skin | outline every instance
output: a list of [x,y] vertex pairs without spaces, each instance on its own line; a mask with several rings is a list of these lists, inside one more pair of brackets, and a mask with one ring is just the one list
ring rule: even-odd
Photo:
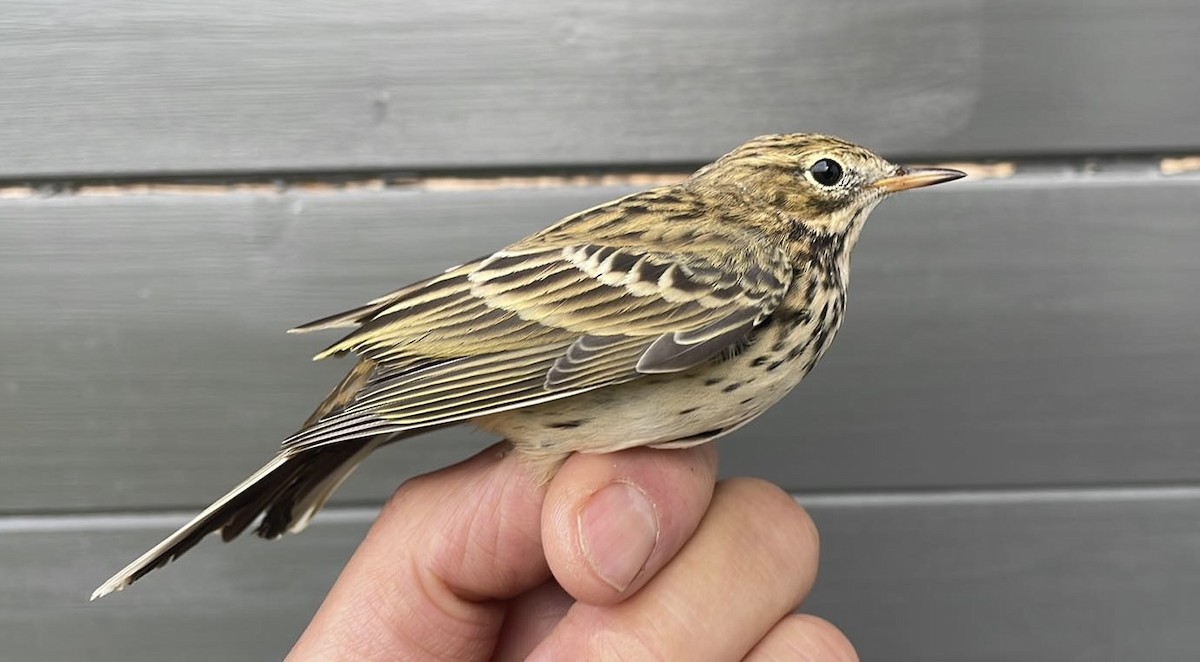
[[[787,494],[762,480],[736,479],[716,483],[716,451],[711,444],[684,450],[632,449],[604,455],[573,455],[550,484],[539,487],[516,455],[496,447],[458,465],[407,482],[392,497],[289,656],[288,660],[518,660],[523,659],[774,660],[857,661],[852,645],[836,627],[815,616],[792,613],[806,597],[817,574],[818,538],[812,520]],[[639,493],[651,504],[649,512],[636,504]]]

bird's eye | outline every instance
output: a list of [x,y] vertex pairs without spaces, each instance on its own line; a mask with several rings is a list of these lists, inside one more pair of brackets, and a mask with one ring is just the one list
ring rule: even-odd
[[813,180],[822,185],[827,186],[834,186],[842,179],[843,173],[843,168],[838,162],[828,158],[824,158],[815,162],[810,168],[810,172]]

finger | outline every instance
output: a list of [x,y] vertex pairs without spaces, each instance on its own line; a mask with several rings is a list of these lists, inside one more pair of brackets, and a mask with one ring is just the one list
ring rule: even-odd
[[523,661],[538,643],[545,639],[574,603],[573,598],[562,589],[555,581],[551,580],[538,587],[515,598],[510,603],[492,659],[494,662]]
[[576,603],[552,634],[529,656],[533,660],[562,659],[655,659],[718,660],[741,659],[769,630],[803,600],[815,579],[819,545],[814,523],[788,494],[761,480],[739,479],[719,483],[708,511],[694,535],[677,556],[637,593],[617,605],[606,607]]
[[[549,490],[543,509],[543,543],[559,581],[565,581],[575,595],[606,603],[621,599],[622,593],[608,582],[614,564],[636,575],[623,594],[634,592],[674,555],[694,531],[710,501],[716,473],[716,453],[711,444],[698,449],[662,451],[639,449],[601,456],[576,455],[568,461]],[[493,658],[497,660],[521,660],[552,631],[575,601],[557,582],[550,582],[512,601]],[[625,500],[634,489],[645,502],[640,507]],[[629,547],[642,548],[630,558]],[[629,543],[640,534],[643,541]]]
[[693,533],[711,502],[718,460],[714,444],[707,444],[684,450],[657,450],[640,448],[602,455],[576,454],[569,458],[549,487],[543,509],[542,539],[546,557],[557,581],[576,599],[589,604],[614,604],[637,591],[671,560]]
[[437,659],[458,660],[486,659],[490,654],[504,617],[503,600],[540,585],[550,577],[540,546],[540,516],[544,489],[535,487],[518,457],[493,448],[459,465],[407,482],[391,498],[291,653],[294,659]]
[[827,621],[811,615],[791,615],[775,625],[745,658],[746,662],[858,662],[858,657],[851,643],[841,631]]

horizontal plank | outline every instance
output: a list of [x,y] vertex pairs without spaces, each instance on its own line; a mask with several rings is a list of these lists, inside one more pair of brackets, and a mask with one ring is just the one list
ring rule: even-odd
[[1200,636],[1195,627],[1195,614],[1200,613],[1200,539],[1197,533],[1199,497],[1194,489],[1173,494],[1065,495],[1049,498],[1033,493],[995,501],[990,498],[870,501],[853,508],[854,499],[833,507],[810,506],[821,532],[822,564],[814,598],[804,607],[837,623],[857,646],[862,659],[900,662],[1119,661],[1145,659],[1190,661],[1200,656]]
[[[1196,533],[1200,496],[1194,490],[1055,495],[1034,493],[1011,498],[803,498],[822,530],[822,569],[816,592],[804,609],[831,619],[849,634],[864,659],[930,662],[972,660],[1075,660],[1102,661],[1195,659],[1200,643],[1194,617],[1200,610],[1200,538]],[[0,634],[8,660],[252,660],[279,659],[299,634],[365,530],[370,511],[330,512],[305,533],[270,545],[253,539],[224,546],[208,541],[179,562],[128,591],[88,606],[84,600],[94,584],[185,517],[156,516],[129,520],[69,520],[36,527],[9,522],[0,536],[0,558],[23,571],[0,573]]]
[[6,3],[0,34],[0,178],[243,171],[385,169],[705,161],[755,134],[797,130],[833,132],[893,152],[948,155],[1024,152],[1172,150],[1200,147],[1200,95],[1190,63],[1200,60],[1200,43],[1191,32],[1200,11],[1192,0],[1146,0],[1135,7],[1115,0],[981,2],[977,0],[829,1],[759,0],[751,5],[686,0],[601,3],[551,0],[396,3],[384,0],[161,3],[108,0],[91,2],[15,0]]
[[[848,320],[825,360],[785,403],[722,443],[725,472],[761,475],[790,488],[812,490],[1195,481],[1200,471],[1200,307],[1191,304],[1200,275],[1196,180],[1113,176],[1059,177],[1053,187],[1036,174],[963,184],[888,201],[874,216],[856,253]],[[342,309],[511,241],[567,213],[625,192],[619,186],[429,192],[397,190],[319,193],[33,198],[0,201],[0,421],[0,507],[6,512],[188,507],[205,503],[263,462],[345,370],[346,362],[310,363],[307,358],[336,337],[286,337],[280,332],[294,324]],[[480,433],[459,428],[383,450],[338,495],[345,501],[379,500],[406,476],[454,461],[490,442]]]

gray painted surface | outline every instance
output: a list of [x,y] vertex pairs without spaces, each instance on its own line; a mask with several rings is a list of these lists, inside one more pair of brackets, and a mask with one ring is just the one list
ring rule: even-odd
[[1126,662],[1134,660],[1190,661],[1200,652],[1200,633],[1195,626],[1200,605],[1200,492],[1187,490],[951,495],[930,497],[832,500],[836,506],[821,507],[818,500],[808,501],[821,532],[823,565],[809,609],[841,625],[858,647],[862,659],[895,662],[972,662],[1053,661]]
[[[1200,151],[1198,8],[1193,0],[1009,0],[665,2],[385,2],[381,0],[164,3],[5,0],[0,15],[0,182],[204,173],[231,179],[289,174],[484,168],[505,174],[532,167],[697,164],[758,133],[802,129],[834,132],[894,154],[969,158]],[[1156,177],[1151,158],[1124,172],[1102,159],[1100,173],[1023,167],[1017,178],[961,183],[889,202],[875,214],[856,255],[849,319],[825,361],[785,404],[722,444],[723,473],[760,475],[805,493],[822,531],[824,566],[812,608],[845,627],[867,660],[1194,660],[1200,657],[1199,496],[1193,488],[1113,489],[1131,483],[1195,485],[1200,478],[1200,177]],[[337,379],[347,363],[306,360],[336,336],[286,337],[286,327],[350,306],[629,190],[552,184],[547,189],[334,191],[198,188],[187,194],[141,194],[128,186],[89,196],[42,197],[0,186],[0,659],[275,659],[297,636],[366,526],[365,509],[327,512],[310,532],[281,543],[206,544],[132,592],[93,606],[82,602],[94,585],[185,518],[144,513],[199,508],[259,465]],[[459,429],[382,451],[339,493],[338,506],[377,503],[403,479],[467,456],[491,440]]]
[[[1194,618],[1199,606],[1200,496],[1194,490],[1052,494],[991,494],[987,498],[921,497],[878,499],[847,497],[803,498],[821,527],[823,563],[817,589],[806,609],[830,618],[854,639],[864,660],[929,662],[1075,660],[1123,662],[1130,660],[1190,661],[1200,644]],[[369,513],[360,512],[321,519],[306,533],[271,544],[249,538],[226,546],[210,541],[133,590],[90,605],[84,602],[93,585],[185,517],[151,517],[145,523],[107,520],[4,522],[0,557],[24,570],[0,573],[0,632],[7,660],[278,660],[299,634],[365,530]]]
[[7,0],[0,22],[0,177],[172,172],[670,162],[702,162],[755,134],[799,129],[836,131],[864,144],[908,153],[977,154],[1181,149],[1200,146],[1200,94],[1191,64],[1200,60],[1193,0],[1084,0],[984,2],[980,0],[827,1],[761,0],[751,3],[537,1],[391,2],[383,0],[166,3],[100,0],[94,2]]
[[[726,473],[763,475],[792,490],[1196,481],[1200,476],[1200,409],[1200,309],[1193,296],[1200,277],[1199,180],[1096,176],[1045,187],[1044,177],[1033,175],[937,189],[888,202],[875,213],[856,254],[848,320],[826,359],[785,405],[723,442]],[[7,512],[201,506],[262,463],[348,366],[342,361],[312,365],[307,358],[338,336],[283,336],[290,325],[344,309],[479,254],[626,189],[577,187],[534,190],[68,198],[0,201],[0,282],[7,283],[0,325],[8,350],[1,357],[0,501]],[[407,475],[454,461],[489,441],[483,434],[459,429],[383,451],[340,493],[340,499],[382,498]]]

